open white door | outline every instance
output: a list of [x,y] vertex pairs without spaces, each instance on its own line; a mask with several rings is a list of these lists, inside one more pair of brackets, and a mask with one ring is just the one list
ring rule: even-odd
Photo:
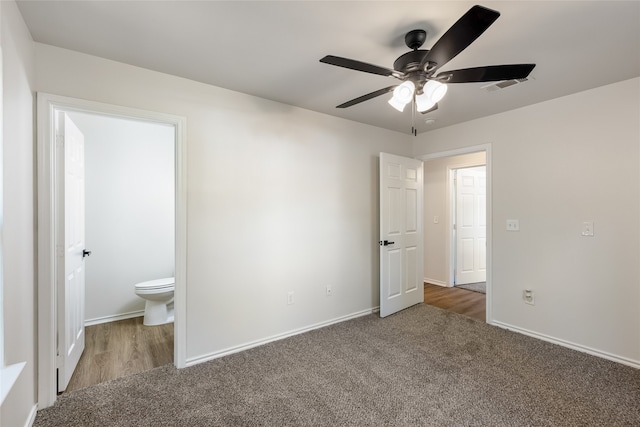
[[459,285],[486,281],[486,170],[484,166],[470,168],[456,169],[456,266],[455,285]]
[[84,349],[85,342],[84,326],[85,280],[84,258],[85,254],[85,221],[84,136],[64,112],[57,113],[56,145],[59,171],[58,209],[56,226],[57,254],[57,309],[58,353],[57,357],[58,379],[58,392],[64,391],[68,384]]
[[424,301],[423,274],[423,165],[422,161],[380,152],[380,316],[384,317]]

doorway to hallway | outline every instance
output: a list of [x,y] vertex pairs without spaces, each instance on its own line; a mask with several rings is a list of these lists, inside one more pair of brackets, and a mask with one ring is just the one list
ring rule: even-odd
[[452,234],[451,239],[453,248],[452,252],[454,267],[453,286],[467,286],[469,289],[484,292],[486,279],[486,166],[477,166],[452,169],[450,173],[453,184],[451,200],[453,204],[451,211]]
[[[490,323],[491,315],[491,224],[488,220],[491,216],[491,181],[490,144],[422,156],[424,168],[424,283],[458,291],[482,299],[484,304],[485,320]],[[476,286],[481,284],[485,293],[456,288],[455,285],[468,286]],[[425,294],[425,303],[429,304],[434,295]],[[463,190],[457,193],[457,187]],[[462,185],[456,185],[457,180]]]

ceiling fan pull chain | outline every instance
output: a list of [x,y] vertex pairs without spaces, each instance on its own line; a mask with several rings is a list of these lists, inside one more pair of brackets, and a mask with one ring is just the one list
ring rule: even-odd
[[417,136],[416,121],[416,109],[415,96],[414,94],[414,99],[412,103],[412,128],[411,132],[412,136]]

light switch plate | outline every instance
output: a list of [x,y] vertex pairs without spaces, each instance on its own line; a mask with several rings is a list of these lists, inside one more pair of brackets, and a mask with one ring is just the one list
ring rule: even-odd
[[506,230],[509,231],[519,231],[519,220],[515,219],[508,219],[506,222]]

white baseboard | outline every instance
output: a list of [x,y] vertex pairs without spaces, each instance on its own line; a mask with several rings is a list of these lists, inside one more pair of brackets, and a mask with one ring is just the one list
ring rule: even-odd
[[34,405],[31,410],[27,419],[26,424],[25,422],[25,427],[32,427],[35,421],[35,420],[37,413],[37,405]]
[[639,369],[640,369],[640,361],[634,360],[595,349],[568,341],[531,331],[505,323],[493,320],[491,324],[502,328],[529,336],[578,351],[602,358]]
[[427,283],[445,287],[446,287],[450,286],[445,282],[438,280],[424,277],[423,281]]
[[120,314],[107,316],[91,319],[85,320],[85,327],[99,324],[128,319],[131,318],[144,316],[144,310],[139,310],[141,311],[137,311],[126,313]]
[[215,352],[187,359],[186,362],[186,367],[192,366],[229,355],[247,350],[256,347],[293,336],[338,323],[364,316],[374,313],[376,309],[372,308],[333,319],[283,333],[237,346],[225,349]]

